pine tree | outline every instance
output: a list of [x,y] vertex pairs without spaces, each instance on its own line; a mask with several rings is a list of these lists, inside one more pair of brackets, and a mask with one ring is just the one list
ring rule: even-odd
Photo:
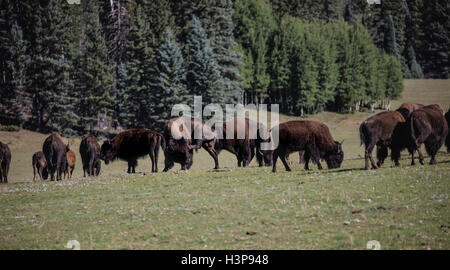
[[124,101],[130,103],[126,105],[130,111],[128,113],[132,116],[123,123],[126,127],[141,128],[145,127],[150,113],[148,109],[150,105],[148,102],[151,95],[151,90],[150,86],[151,80],[150,76],[152,69],[150,60],[152,56],[152,53],[148,44],[149,28],[146,18],[141,5],[134,6],[130,4],[130,26],[128,36],[127,35],[126,55],[127,63],[126,61],[127,77],[126,82],[129,98]]
[[431,0],[430,1],[426,1],[423,20],[424,36],[424,40],[426,43],[426,49],[423,55],[423,66],[424,72],[428,77],[437,78],[449,78],[450,76],[449,49],[450,45],[450,6],[447,0]]
[[232,18],[233,14],[233,2],[230,0],[214,0],[207,8],[206,13],[211,15],[204,20],[202,20],[202,24],[207,27],[205,30],[210,38],[211,44],[215,58],[219,66],[219,70],[224,82],[222,87],[225,87],[219,91],[227,93],[227,103],[236,103],[242,98],[242,89],[240,85],[242,79],[239,73],[239,66],[241,62],[241,55],[236,51],[237,45],[233,38],[233,32],[234,26]]
[[244,65],[254,68],[251,72],[246,73],[249,77],[242,79],[247,82],[247,86],[244,90],[249,103],[262,103],[268,96],[268,87],[270,80],[269,74],[267,72],[268,58],[267,60],[268,46],[268,40],[272,32],[275,28],[275,22],[272,13],[271,6],[263,0],[256,0],[246,1],[240,0],[235,2],[233,19],[235,23],[234,35],[239,44],[241,44],[244,50],[243,52],[244,56],[243,61],[248,61]]
[[98,5],[92,1],[81,1],[81,7],[83,12],[81,21],[84,27],[83,32],[81,48],[81,54],[79,60],[79,67],[76,85],[76,92],[79,103],[77,104],[78,114],[80,116],[79,123],[79,127],[84,133],[93,129],[100,114],[110,115],[112,108],[112,101],[110,95],[113,84],[113,71],[108,61],[108,52],[99,19],[98,10]]
[[226,100],[226,97],[221,84],[223,84],[223,78],[221,78],[217,63],[211,48],[209,40],[202,26],[200,21],[197,17],[193,16],[191,25],[188,34],[188,41],[187,41],[189,52],[187,63],[188,70],[186,74],[187,89],[190,95],[203,96],[203,102],[207,104],[212,103],[225,104]]
[[[26,71],[27,66],[30,62],[30,58],[27,52],[28,42],[24,39],[22,29],[15,20],[11,26],[6,20],[1,20],[0,25],[2,34],[0,38],[1,43],[0,50],[2,56],[1,67],[3,76],[0,85],[0,123],[6,125],[21,125],[25,122],[30,104],[30,99],[26,92],[29,81]],[[8,26],[11,29],[8,31]]]
[[161,130],[171,117],[171,112],[173,105],[184,103],[188,100],[185,82],[186,74],[184,68],[184,60],[180,49],[174,39],[170,30],[169,29],[164,32],[165,41],[156,52],[156,67],[153,73],[153,82],[152,80],[153,95],[149,101],[151,114],[149,118],[148,127]]
[[28,72],[32,75],[29,90],[33,103],[31,125],[41,131],[57,130],[62,133],[73,134],[72,125],[72,118],[66,117],[73,114],[73,108],[71,102],[70,92],[72,88],[72,82],[69,76],[71,65],[68,41],[68,33],[65,29],[67,22],[63,7],[67,2],[60,0],[55,0],[44,6],[37,2],[33,2],[33,9],[34,23],[31,29],[34,39],[30,48],[30,53],[32,56]]

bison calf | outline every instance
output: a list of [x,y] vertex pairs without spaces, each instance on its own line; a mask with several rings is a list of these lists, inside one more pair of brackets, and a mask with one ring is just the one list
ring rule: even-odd
[[61,181],[63,173],[66,171],[67,159],[66,154],[69,149],[63,142],[61,137],[58,132],[54,132],[49,136],[48,136],[44,142],[43,147],[43,152],[47,161],[48,168],[51,178],[51,182],[55,179],[54,175],[56,171],[56,179]]
[[0,183],[6,183],[8,182],[7,175],[8,177],[9,168],[11,160],[11,153],[9,148],[8,145],[1,142],[0,143]]
[[33,181],[35,181],[36,177],[36,172],[39,176],[41,181],[42,179],[46,180],[48,177],[47,162],[44,153],[41,151],[37,151],[39,152],[34,153],[32,157],[33,172],[34,174]]
[[79,150],[81,157],[83,166],[84,176],[86,178],[86,171],[89,176],[99,176],[101,168],[100,151],[100,146],[96,139],[96,137],[90,134],[81,141]]
[[430,164],[436,164],[435,156],[442,145],[443,145],[448,133],[448,125],[443,113],[443,110],[436,104],[425,106],[411,113],[411,114],[407,121],[406,125],[410,131],[411,149],[409,149],[412,159],[412,165],[414,165],[414,151],[418,149],[419,155],[419,160],[422,165],[424,164],[424,158],[422,154],[419,150],[422,143],[424,143],[426,151],[431,157]]
[[276,172],[276,163],[279,156],[287,171],[291,170],[286,160],[286,155],[293,152],[304,150],[305,165],[305,169],[309,171],[309,160],[312,159],[317,165],[319,169],[323,169],[319,160],[323,158],[326,162],[329,169],[340,167],[344,157],[341,143],[334,141],[328,128],[325,124],[316,121],[300,120],[296,121],[291,121],[278,125],[280,126],[272,128],[272,137],[274,132],[278,132],[279,139],[279,143],[273,154],[273,172]]
[[157,172],[158,170],[157,166],[159,150],[163,139],[162,135],[153,130],[145,129],[132,129],[121,132],[111,140],[107,140],[102,144],[100,154],[100,159],[104,160],[106,165],[118,158],[128,162],[128,173],[135,173],[135,168],[137,165],[137,159],[148,154],[150,157],[152,164],[152,172]]
[[65,173],[64,171],[64,178],[66,178],[66,174],[70,180],[71,178],[75,167],[76,159],[74,151],[68,150],[66,154],[67,161]]

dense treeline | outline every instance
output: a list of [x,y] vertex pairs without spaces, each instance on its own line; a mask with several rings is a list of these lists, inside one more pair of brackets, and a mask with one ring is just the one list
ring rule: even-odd
[[204,103],[278,103],[283,112],[298,114],[312,113],[326,109],[349,112],[358,110],[362,107],[389,106],[389,101],[398,97],[402,89],[402,77],[448,77],[448,39],[449,35],[448,8],[446,1],[395,0],[385,0],[379,5],[368,5],[366,1],[345,0],[331,1],[323,0],[273,1],[259,0],[190,0],[182,1],[160,0],[127,0],[89,1],[81,0],[81,4],[69,4],[77,1],[56,0],[36,1],[0,0],[0,124],[18,126],[41,131],[58,130],[66,135],[85,134],[94,129],[143,127],[160,129],[168,118],[173,104],[182,103],[192,105],[192,95],[202,95]]

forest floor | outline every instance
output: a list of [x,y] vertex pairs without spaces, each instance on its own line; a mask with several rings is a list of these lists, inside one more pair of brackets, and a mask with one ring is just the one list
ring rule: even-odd
[[[326,122],[335,140],[344,141],[345,161],[340,169],[319,171],[314,164],[311,171],[306,171],[297,163],[298,155],[291,155],[293,172],[286,172],[279,161],[277,174],[272,173],[270,168],[258,168],[253,160],[249,168],[237,168],[235,157],[224,151],[220,156],[221,171],[212,171],[213,161],[203,149],[194,155],[194,164],[189,172],[180,172],[178,164],[168,173],[150,173],[151,165],[148,157],[139,161],[138,174],[126,175],[126,162],[117,161],[107,166],[103,163],[101,176],[89,179],[83,177],[78,139],[71,139],[71,148],[76,153],[77,161],[73,179],[56,182],[33,182],[31,159],[33,153],[40,150],[46,135],[24,130],[17,132],[0,132],[0,141],[8,143],[13,153],[9,177],[10,183],[0,185],[0,249],[64,249],[68,240],[79,240],[82,249],[365,249],[369,240],[379,240],[382,249],[450,249],[450,222],[449,196],[450,186],[450,155],[441,148],[437,165],[411,166],[406,151],[398,169],[388,160],[380,170],[364,171],[363,149],[360,145],[358,130],[359,124],[372,113],[341,114],[324,112],[308,118]],[[406,80],[403,97],[392,104],[393,109],[405,101],[413,101],[425,104],[438,103],[446,111],[450,104],[450,80]],[[280,115],[280,122],[296,119],[299,117]],[[164,154],[160,152],[159,171],[163,169]]]

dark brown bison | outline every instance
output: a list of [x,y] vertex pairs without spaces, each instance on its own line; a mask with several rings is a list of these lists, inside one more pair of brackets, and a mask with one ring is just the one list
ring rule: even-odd
[[[403,115],[397,111],[383,111],[368,118],[361,124],[359,129],[361,144],[365,144],[365,169],[369,170],[369,159],[373,169],[376,169],[384,163],[384,161],[388,155],[388,147],[391,147],[395,130],[400,129],[400,125],[405,122]],[[371,154],[375,146],[377,146],[377,157],[378,161],[376,165]],[[398,166],[398,157],[395,162]]]
[[407,119],[412,112],[423,107],[424,105],[422,104],[410,102],[404,102],[406,103],[402,103],[398,109],[396,111],[400,112],[403,116],[405,120]]
[[[450,153],[450,130],[448,134],[447,133],[446,141],[445,143],[447,148],[447,152]],[[450,108],[447,113],[446,112],[445,116],[447,123],[447,125],[450,129]]]
[[[221,135],[221,138],[216,140],[215,149],[218,154],[223,150],[226,150],[233,154],[237,157],[237,161],[238,167],[246,167],[251,161],[255,155],[256,155],[259,166],[271,165],[271,155],[262,151],[261,148],[261,143],[269,141],[269,130],[262,124],[247,118],[241,118],[235,117],[225,122],[222,127],[215,127],[216,133]],[[230,135],[226,133],[230,131]]]
[[150,157],[152,164],[152,172],[157,172],[158,170],[157,166],[159,151],[163,138],[161,134],[155,131],[147,129],[129,129],[118,134],[111,140],[107,140],[102,144],[100,154],[100,159],[104,160],[106,165],[118,158],[128,162],[128,173],[135,173],[135,168],[137,165],[137,159],[148,154]]
[[33,172],[34,174],[33,181],[35,181],[36,177],[36,173],[39,175],[40,179],[40,180],[47,179],[48,177],[47,162],[44,153],[41,151],[37,151],[39,152],[34,153],[32,157]]
[[[193,150],[201,148],[205,149],[215,161],[215,169],[219,168],[218,156],[214,147],[216,142],[216,135],[209,126],[205,124],[202,120],[188,117],[178,117],[170,120],[164,128],[164,135],[166,146],[164,151],[165,155],[165,165],[164,172],[170,170],[176,162],[181,164],[183,168],[189,169],[192,165],[193,161]],[[195,138],[197,133],[200,138]],[[186,148],[185,142],[188,144]]]
[[276,132],[278,132],[278,145],[274,151],[273,156],[273,172],[276,172],[276,163],[279,156],[284,165],[286,170],[290,172],[290,168],[286,161],[286,155],[293,152],[305,150],[305,169],[309,171],[309,163],[310,157],[317,164],[319,169],[322,169],[320,159],[324,159],[330,169],[340,167],[344,157],[341,143],[334,141],[328,128],[325,124],[316,121],[300,120],[283,123],[276,127],[272,128],[272,136],[276,136]]
[[425,106],[411,113],[410,117],[407,120],[406,126],[410,129],[410,138],[411,142],[409,151],[412,157],[412,164],[414,164],[414,151],[418,149],[419,155],[419,160],[421,164],[424,164],[424,158],[420,150],[420,145],[424,142],[426,151],[431,157],[430,164],[436,164],[435,156],[442,145],[443,145],[448,133],[448,125],[443,113],[443,110],[436,104]]
[[[76,159],[75,154],[72,150],[68,150],[66,154],[67,163],[66,165],[66,169],[64,172],[64,179],[66,178],[66,174],[70,180],[71,178],[75,167]],[[70,145],[66,146],[69,147],[69,146]]]
[[101,168],[100,151],[100,146],[96,139],[96,136],[90,135],[82,139],[79,150],[81,156],[83,167],[84,177],[86,177],[86,171],[89,176],[99,176]]
[[0,183],[6,183],[8,182],[8,178],[7,178],[9,170],[9,168],[11,160],[11,152],[7,144],[0,142]]
[[62,176],[66,169],[67,161],[66,153],[70,149],[63,143],[62,139],[58,132],[54,132],[49,136],[48,136],[44,142],[43,147],[43,152],[47,161],[48,170],[51,177],[51,181],[56,180],[54,175],[56,171],[56,179],[61,181]]

